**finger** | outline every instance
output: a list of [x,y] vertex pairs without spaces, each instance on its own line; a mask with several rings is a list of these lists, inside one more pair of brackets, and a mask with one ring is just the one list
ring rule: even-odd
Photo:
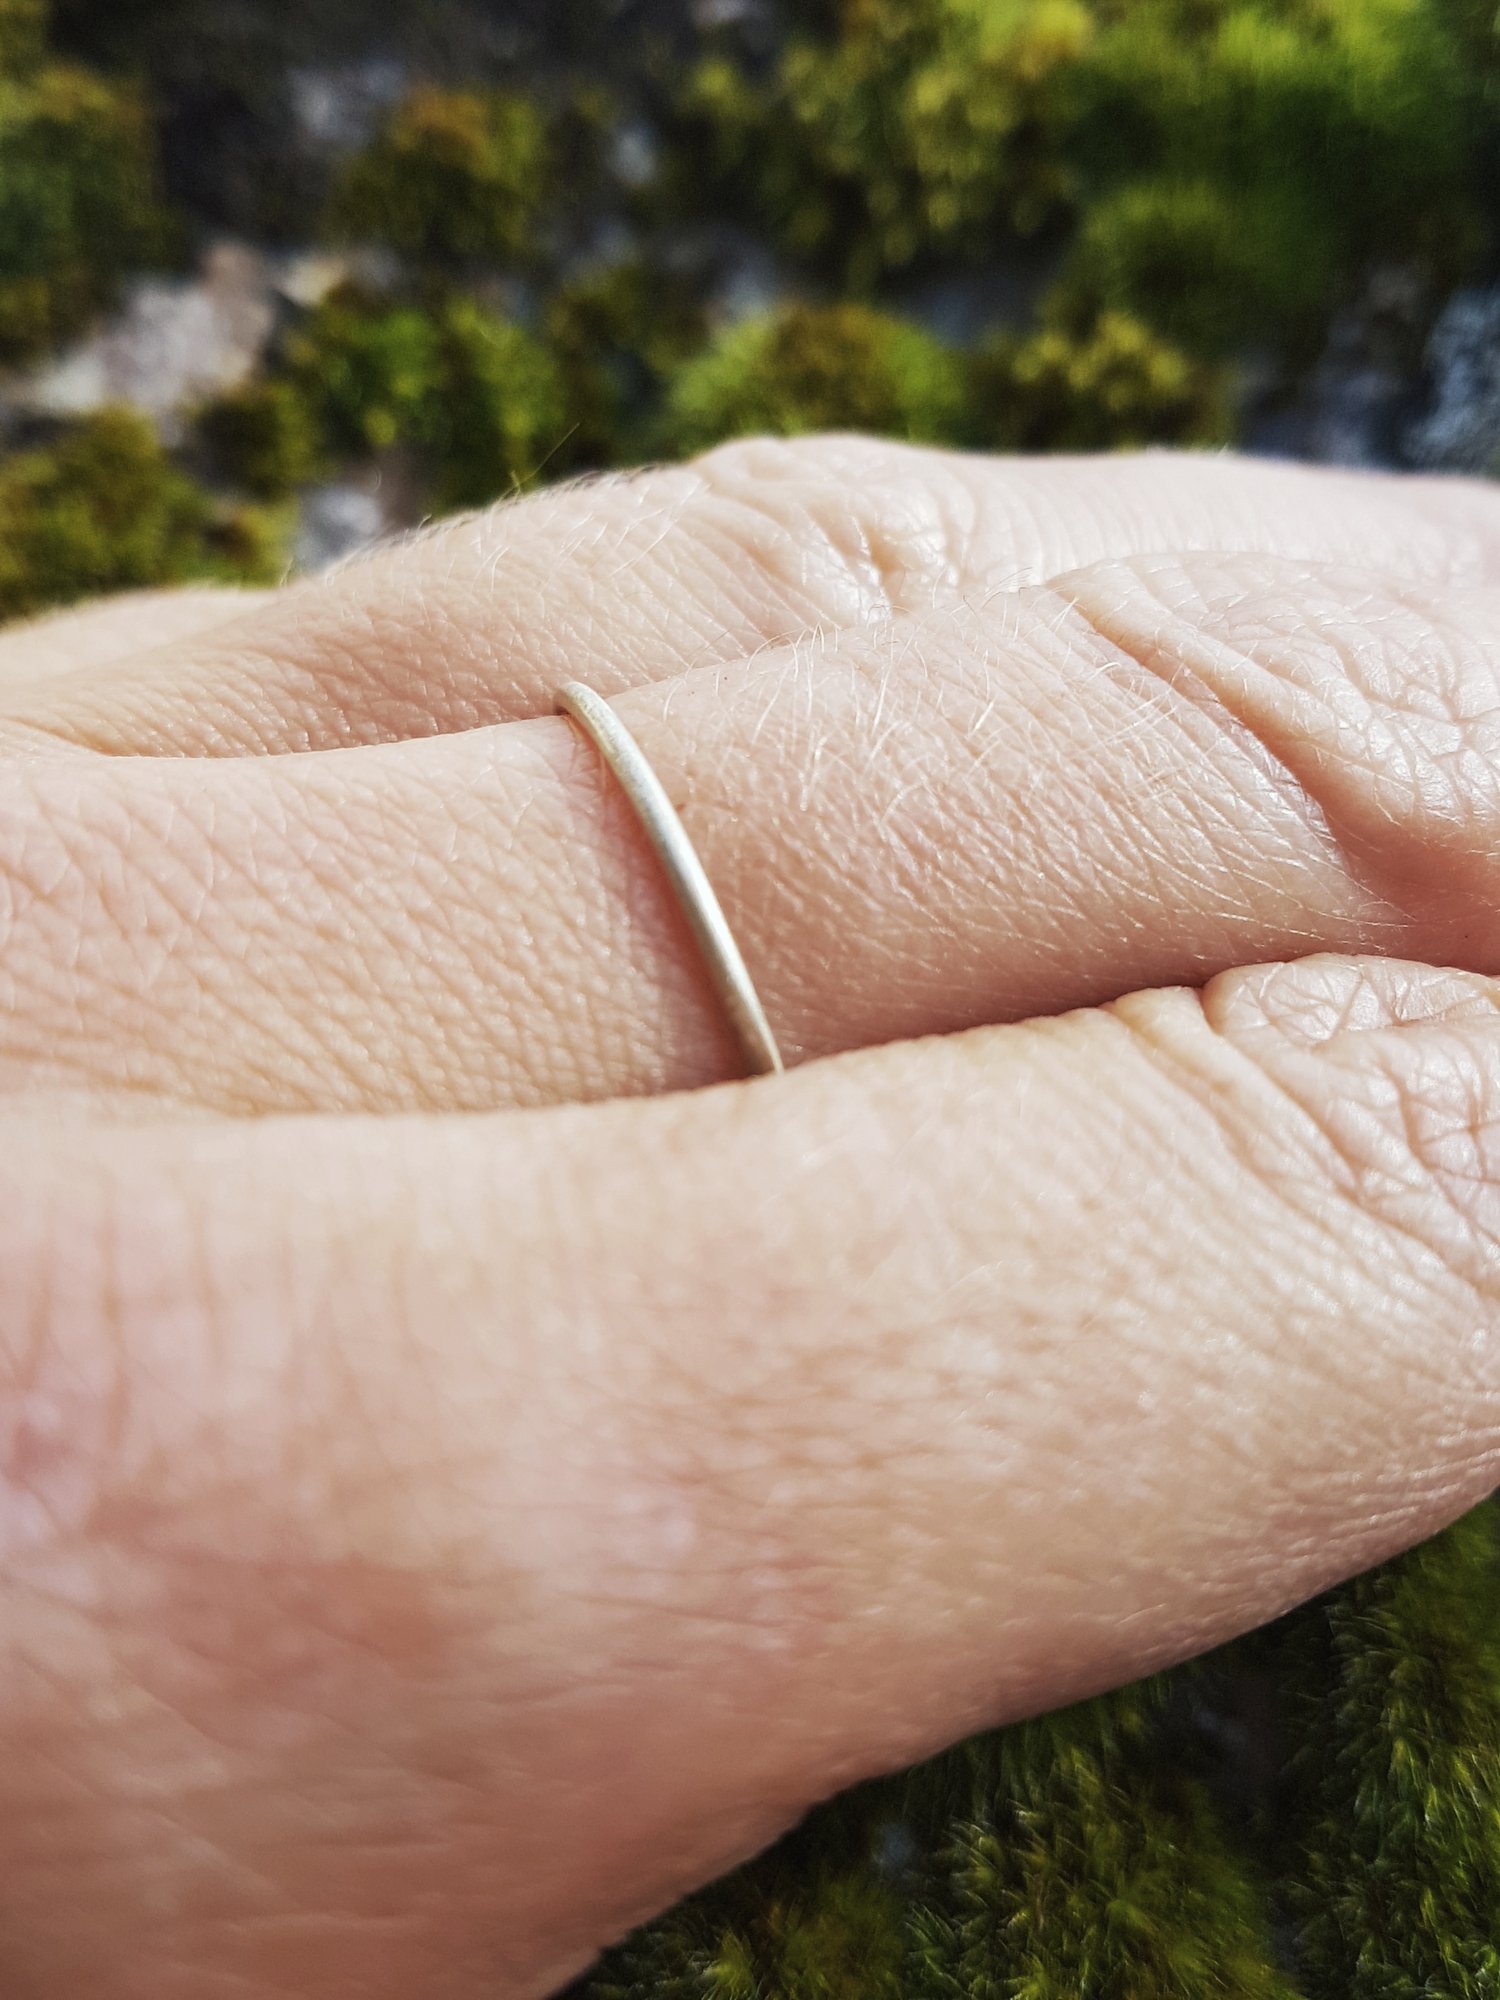
[[1159,548],[1239,550],[1364,563],[1395,576],[1467,582],[1500,579],[1500,497],[1479,482],[1415,481],[1163,454],[1135,458],[1015,461],[924,451],[859,438],[735,444],[687,466],[542,495],[457,524],[288,591],[227,633],[5,704],[11,735],[36,734],[116,752],[235,753],[306,749],[420,736],[551,712],[555,688],[580,677],[607,694],[697,667],[728,664],[812,630],[861,629],[925,607],[1039,582],[1082,563]]
[[1500,987],[1422,968],[1315,960],[1038,1025],[874,1052],[739,1090],[496,1121],[299,1122],[49,1139],[14,1128],[0,1167],[0,1324],[6,1335],[0,1907],[13,1984],[90,2000],[154,1993],[542,1994],[624,1926],[756,1847],[820,1795],[1002,1719],[1067,1700],[1216,1643],[1440,1525],[1490,1489],[1500,1468]]
[[88,669],[113,668],[130,656],[205,636],[269,602],[269,593],[213,587],[132,593],[49,615],[0,631],[0,703],[20,683]]
[[[763,655],[734,674],[701,673],[619,697],[618,706],[682,810],[789,1060],[1052,1012],[1273,957],[1366,949],[1500,971],[1500,591],[1391,587],[1363,573],[1227,557],[1095,566],[1059,584]],[[569,723],[557,719],[321,757],[238,760],[36,760],[14,774],[1,808],[0,1085],[139,1089],[230,1110],[487,1108],[683,1088],[739,1073],[695,947],[621,791]]]

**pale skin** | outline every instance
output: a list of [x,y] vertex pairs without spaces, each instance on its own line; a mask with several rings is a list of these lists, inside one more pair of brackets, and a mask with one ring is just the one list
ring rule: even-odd
[[[1479,487],[1170,459],[1001,464],[830,440],[734,446],[693,467],[539,497],[278,594],[130,600],[0,637],[0,1982],[7,2000],[459,2000],[548,1994],[627,1927],[758,1848],[837,1787],[1225,1640],[1454,1518],[1500,1477],[1500,495]],[[793,1073],[745,1084],[686,933],[622,800],[551,695],[570,676],[613,697],[677,800],[754,972]]]

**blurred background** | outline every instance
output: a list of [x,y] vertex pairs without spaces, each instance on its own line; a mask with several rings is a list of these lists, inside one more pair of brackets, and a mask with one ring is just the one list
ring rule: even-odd
[[591,469],[680,455],[737,432],[842,426],[1003,451],[1223,444],[1340,462],[1492,471],[1500,467],[1500,25],[1495,0],[434,0],[408,8],[351,0],[0,0],[0,617],[14,617],[100,590],[206,576],[263,581],[319,565],[432,515]]

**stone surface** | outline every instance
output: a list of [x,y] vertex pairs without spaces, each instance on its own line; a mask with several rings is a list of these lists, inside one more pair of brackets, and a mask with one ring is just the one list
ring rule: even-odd
[[1427,408],[1406,432],[1405,448],[1408,461],[1425,469],[1500,475],[1500,287],[1460,292],[1444,307],[1428,347],[1427,366],[1430,387]]
[[316,573],[365,550],[388,536],[397,526],[378,483],[339,482],[311,489],[301,496],[299,516],[292,549],[293,567],[301,573]]
[[0,396],[12,413],[44,417],[78,416],[110,403],[129,403],[152,418],[168,438],[178,432],[183,409],[245,382],[254,372],[277,323],[280,308],[275,260],[245,245],[224,241],[211,247],[198,274],[187,279],[148,275],[133,282],[118,313],[95,333],[43,366],[10,379]]

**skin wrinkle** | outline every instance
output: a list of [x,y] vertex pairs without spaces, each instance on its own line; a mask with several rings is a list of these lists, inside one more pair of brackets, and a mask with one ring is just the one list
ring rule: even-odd
[[[1472,1292],[1473,1285],[1437,1247],[1430,1234],[1411,1229],[1372,1197],[1382,1180],[1378,1169],[1373,1169],[1351,1137],[1341,1135],[1338,1104],[1334,1103],[1317,1115],[1295,1085],[1269,1064],[1261,1064],[1257,1076],[1293,1118],[1313,1127],[1340,1171],[1293,1175],[1280,1163],[1277,1180],[1305,1201],[1309,1220],[1323,1237],[1326,1249],[1324,1261],[1341,1256],[1347,1261],[1350,1245],[1370,1236],[1368,1222],[1372,1219],[1384,1230],[1408,1236],[1421,1266],[1436,1267]],[[1411,1127],[1404,1098],[1392,1097],[1402,1137],[1410,1141]],[[1338,1196],[1338,1213],[1326,1213],[1329,1190]],[[1268,1117],[1266,1127],[1277,1130],[1279,1144],[1285,1127]],[[1409,1163],[1422,1170],[1421,1155],[1412,1151]],[[1245,1156],[1247,1166],[1260,1167],[1253,1150]],[[1436,1186],[1430,1169],[1422,1175],[1428,1186]],[[1378,1241],[1373,1247],[1384,1253],[1388,1246]],[[1389,1282],[1382,1253],[1382,1279]]]
[[[1207,719],[1232,748],[1238,761],[1251,764],[1276,783],[1281,798],[1296,811],[1307,836],[1333,858],[1345,859],[1320,801],[1299,772],[1278,755],[1275,746],[1225,699],[1224,690],[1171,648],[1166,635],[1174,629],[1166,613],[1159,629],[1149,629],[1142,640],[1139,626],[1132,624],[1129,638],[1122,638],[1106,616],[1068,592],[1067,580],[1053,587],[1060,602],[1060,617],[1074,620],[1102,645],[1091,670],[1103,677],[1117,676],[1127,684],[1136,672],[1151,676],[1159,683],[1161,700],[1164,705],[1186,704]],[[1149,708],[1142,713],[1140,727],[1143,734],[1149,731]],[[1080,579],[1081,588],[1093,579]]]
[[[1403,1086],[1393,1071],[1380,1076],[1379,1104],[1364,1105],[1361,1097],[1368,1094],[1369,1057],[1365,1057],[1352,1094],[1334,1093],[1316,1120],[1320,1134],[1346,1164],[1346,1177],[1338,1189],[1344,1204],[1357,1215],[1374,1214],[1384,1227],[1409,1236],[1422,1265],[1438,1264],[1472,1295],[1475,1312],[1482,1317],[1500,1295],[1485,1243],[1493,1243],[1493,1228],[1475,1241],[1476,1223],[1446,1162],[1441,1174],[1433,1160],[1433,1139],[1419,1136],[1417,1117],[1424,1089],[1434,1089],[1445,1075],[1455,1076],[1451,1054],[1429,1033],[1423,1044],[1423,1066]],[[1347,1045],[1347,1036],[1375,1035],[1393,1053],[1405,1045],[1390,1039],[1403,1031],[1387,1026],[1397,982],[1381,967],[1381,979],[1369,978],[1347,990],[1342,1003],[1344,1015],[1361,1002],[1375,1004],[1375,1024],[1350,1028],[1328,1016],[1326,988],[1313,988],[1322,1004],[1317,1046],[1331,1052]],[[1265,1036],[1266,1047],[1286,1073],[1266,1061],[1261,1071],[1296,1115],[1311,1116],[1306,1083],[1298,1084],[1307,1059],[1288,1061],[1284,1035],[1277,1031]],[[1473,1078],[1465,1090],[1465,1104],[1456,1124],[1451,1100],[1434,1105],[1440,1140],[1459,1128],[1468,1131],[1479,1148],[1478,1079]],[[1457,1242],[1448,1231],[1411,1226],[1401,1212],[1418,1191],[1458,1225]],[[1393,1114],[1396,1121],[1397,1157],[1406,1173],[1373,1161],[1367,1132],[1388,1129]],[[1293,1020],[1296,1016],[1295,987],[1301,968],[1270,976],[1272,985],[1293,986]],[[1469,1014],[1470,998],[1465,993],[1460,1018],[1482,1019],[1494,1009],[1482,1003]],[[1205,1009],[1205,1018],[1222,1035],[1227,1025]],[[1336,1239],[1341,1232],[1334,1217],[1329,1232]]]
[[[1267,1240],[1277,1244],[1277,1270],[1258,1274],[1272,1277],[1276,1303],[1267,1323],[1281,1327],[1313,1305],[1349,1307],[1349,1239],[1359,1240],[1364,1220],[1350,1164],[1308,1105],[1288,1092],[1267,1061],[1255,1062],[1216,1031],[1214,1045],[1205,1045],[1196,1031],[1211,1018],[1200,994],[1185,993],[1137,996],[1106,1012],[1149,1057],[1160,1084],[1209,1119],[1215,1144],[1223,1145],[1251,1184],[1271,1197],[1277,1215],[1274,1224],[1221,1243],[1223,1268],[1214,1275],[1227,1288],[1243,1278],[1247,1241]],[[1277,1355],[1277,1371],[1288,1372],[1286,1393],[1317,1395],[1325,1392],[1315,1347],[1301,1363],[1283,1351]],[[1189,1175],[1205,1153],[1204,1134],[1189,1121],[1179,1121],[1182,1172]],[[1341,1272],[1333,1293],[1309,1299],[1309,1277],[1321,1269]],[[1389,1270],[1372,1268],[1367,1294],[1373,1310],[1388,1288]],[[1294,1112],[1291,1132],[1279,1116],[1248,1117],[1247,1101]],[[1253,1437],[1245,1442],[1245,1472],[1255,1472],[1263,1446]],[[1332,1218],[1326,1212],[1327,1195],[1335,1189],[1339,1197]],[[1380,1417],[1379,1397],[1369,1404],[1372,1421]],[[1362,1382],[1351,1392],[1362,1399],[1366,1393]],[[1351,1388],[1342,1383],[1338,1393],[1347,1400]]]
[[[1391,700],[1393,672],[1402,649],[1381,632],[1390,619],[1393,599],[1376,593],[1381,622],[1364,629],[1344,612],[1348,591],[1335,587],[1339,572],[1312,574],[1313,592],[1327,584],[1330,607],[1348,622],[1325,621],[1337,636],[1285,640],[1277,630],[1264,651],[1237,639],[1234,595],[1225,608],[1211,607],[1211,627],[1182,621],[1172,606],[1163,607],[1176,639],[1176,656],[1189,675],[1208,677],[1216,694],[1286,763],[1294,781],[1319,798],[1350,861],[1400,885],[1418,878],[1430,892],[1434,846],[1455,866],[1472,857],[1475,842],[1463,835],[1483,802],[1492,816],[1499,809],[1495,757],[1479,756],[1473,768],[1478,785],[1434,794],[1426,780],[1440,754],[1429,742],[1431,715],[1413,717],[1430,726],[1420,731],[1393,732],[1388,718],[1402,715],[1403,703]],[[1100,578],[1100,616],[1111,636],[1128,649],[1147,653],[1153,643],[1127,603],[1112,605],[1108,574]],[[1472,669],[1460,679],[1450,650],[1444,653],[1445,679],[1476,690],[1496,680],[1493,649],[1471,649]],[[1275,610],[1279,585],[1287,617],[1306,627],[1316,606],[1305,591],[1299,619],[1294,609],[1299,576],[1275,577],[1257,601]],[[1334,653],[1341,667],[1332,683],[1315,669],[1319,650]],[[1419,626],[1424,649],[1431,647],[1441,628],[1441,611],[1436,622],[1423,614]],[[1352,673],[1364,648],[1377,648],[1378,669]],[[1463,720],[1481,720],[1497,712],[1494,699]],[[1131,567],[1129,588],[1155,581]],[[1406,664],[1401,681],[1416,680],[1415,663]]]

